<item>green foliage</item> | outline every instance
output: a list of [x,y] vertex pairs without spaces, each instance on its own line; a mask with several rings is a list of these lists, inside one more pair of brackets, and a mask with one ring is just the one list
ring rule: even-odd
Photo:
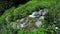
[[[11,16],[12,15],[15,8],[16,7],[13,7],[9,9],[5,11],[5,12],[0,18],[0,24],[5,22],[5,19],[7,16]],[[8,19],[9,19],[9,18],[8,17]]]
[[[47,22],[43,25],[44,27],[40,27],[33,32],[28,32],[24,30],[19,30],[19,31],[17,31],[18,32],[17,34],[37,34],[38,33],[38,34],[55,34],[54,29],[55,28],[55,22],[58,23],[60,19],[60,15],[59,15],[60,13],[59,13],[59,10],[58,10],[60,6],[59,2],[60,3],[60,0],[31,0],[25,4],[17,7],[17,8],[13,7],[5,11],[5,13],[0,17],[0,26],[2,26],[3,28],[1,28],[2,30],[0,31],[1,34],[7,34],[8,33],[8,34],[14,34],[14,33],[16,30],[12,32],[12,30],[11,27],[9,25],[10,22],[11,22],[12,19],[14,22],[16,19],[20,17],[22,18],[32,13],[34,11],[41,8],[41,7],[45,7],[49,9],[49,12],[45,15],[45,21]],[[6,21],[6,19],[5,18],[8,17],[8,20]],[[4,23],[6,23],[7,24],[5,28],[5,24]],[[12,16],[14,16],[12,17]],[[18,17],[18,16],[20,16]],[[57,20],[55,21],[55,20]],[[45,25],[45,24],[47,24]],[[57,16],[57,17],[56,17]],[[9,22],[9,23],[8,22]],[[46,26],[47,26],[47,27]],[[4,30],[4,31],[3,31]]]

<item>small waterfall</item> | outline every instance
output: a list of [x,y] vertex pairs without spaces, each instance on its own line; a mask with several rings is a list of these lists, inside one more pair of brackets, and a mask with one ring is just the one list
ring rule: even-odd
[[[11,24],[12,28],[16,28],[13,26],[16,26],[17,29],[22,29],[20,28],[32,30],[36,28],[37,27],[41,26],[42,25],[42,21],[44,21],[44,16],[47,12],[47,10],[46,9],[42,9],[38,11],[34,11],[32,14],[27,16],[27,17],[20,19],[19,19],[15,22],[14,22]],[[14,24],[15,24],[16,25],[14,25]]]

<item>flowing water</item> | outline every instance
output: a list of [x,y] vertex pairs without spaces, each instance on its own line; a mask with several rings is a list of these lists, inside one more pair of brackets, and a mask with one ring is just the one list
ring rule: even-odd
[[21,19],[17,19],[15,22],[11,22],[11,25],[13,29],[17,28],[18,29],[22,29],[29,30],[33,30],[37,28],[43,24],[42,20],[43,22],[44,20],[44,16],[47,12],[47,10],[46,9],[42,9],[38,11],[34,11],[31,15],[29,15],[26,17]]

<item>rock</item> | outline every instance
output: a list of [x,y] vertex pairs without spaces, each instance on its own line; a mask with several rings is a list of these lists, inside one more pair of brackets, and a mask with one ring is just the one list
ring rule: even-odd
[[47,12],[47,10],[45,9],[41,9],[43,10],[39,10],[39,15],[40,15],[44,16]]
[[22,22],[26,19],[24,18],[23,18],[19,21]]
[[35,25],[38,27],[43,24],[42,23],[41,21],[37,21],[36,23],[35,21]]
[[25,27],[25,23],[19,25],[21,26],[19,27],[24,28]]
[[31,15],[29,15],[29,17],[34,18],[37,16]]
[[39,10],[38,14],[39,12],[39,15],[42,15],[42,11],[44,10]]
[[45,9],[42,11],[42,15],[45,15],[48,11],[49,10]]
[[34,18],[38,17],[43,16],[47,13],[47,10],[45,9],[43,9],[41,10],[33,12],[30,16],[29,14],[29,17]]
[[16,22],[19,23],[20,21],[20,19],[17,19]]
[[38,12],[36,11],[31,14],[35,16],[38,15]]
[[40,16],[42,17],[39,17],[39,20],[44,20],[44,16]]
[[29,16],[29,17],[34,18],[38,16],[38,12],[36,11],[34,12],[30,15]]

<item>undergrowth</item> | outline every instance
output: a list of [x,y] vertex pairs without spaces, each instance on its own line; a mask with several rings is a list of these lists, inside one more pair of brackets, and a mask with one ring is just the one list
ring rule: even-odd
[[[0,18],[0,28],[1,26],[0,30],[0,34],[16,34],[14,33],[19,34],[56,34],[54,29],[56,24],[55,23],[55,19],[57,21],[58,20],[54,18],[58,18],[55,16],[57,16],[59,12],[58,8],[59,10],[60,4],[59,5],[60,1],[60,0],[30,0],[30,1],[23,5],[18,6],[17,8],[13,7],[5,11],[5,12]],[[14,20],[20,19],[24,17],[25,17],[33,12],[33,11],[38,10],[41,8],[45,8],[49,9],[49,11],[45,16],[45,24],[41,26],[37,29],[35,29],[37,30],[33,32],[29,32],[24,30],[16,30],[18,29],[15,30],[10,27],[9,24],[11,21],[16,21]],[[6,17],[8,17],[7,21],[6,22]],[[58,22],[56,22],[56,23],[57,23]]]

